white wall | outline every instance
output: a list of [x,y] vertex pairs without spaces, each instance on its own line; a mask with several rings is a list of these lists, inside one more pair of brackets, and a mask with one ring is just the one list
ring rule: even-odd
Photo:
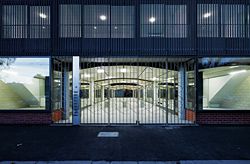
[[206,79],[203,80],[203,107],[207,107],[209,102],[223,87],[232,77],[232,75],[228,75],[224,76],[218,77]]

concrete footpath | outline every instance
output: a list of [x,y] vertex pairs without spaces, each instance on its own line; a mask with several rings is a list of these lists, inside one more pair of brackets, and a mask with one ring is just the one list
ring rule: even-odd
[[[200,126],[196,127],[155,127],[151,126],[121,127],[70,127],[62,126],[58,127],[54,126],[0,126],[0,161],[74,161],[74,163],[79,160],[79,162],[86,161],[175,161],[185,163],[193,162],[194,164],[203,163],[200,161],[196,162],[192,160],[250,160],[250,127],[204,127]],[[112,132],[110,137],[105,133],[100,132]],[[103,164],[100,162],[98,163],[92,162],[94,164]]]
[[250,160],[194,160],[192,161],[108,161],[110,162],[104,161],[8,161],[0,162],[0,164],[250,164]]

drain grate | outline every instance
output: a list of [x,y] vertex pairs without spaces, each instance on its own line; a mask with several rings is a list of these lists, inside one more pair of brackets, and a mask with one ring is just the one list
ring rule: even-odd
[[99,132],[97,136],[98,137],[119,137],[119,132]]

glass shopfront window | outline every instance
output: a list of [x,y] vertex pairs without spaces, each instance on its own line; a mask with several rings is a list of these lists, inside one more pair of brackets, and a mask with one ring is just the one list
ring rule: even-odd
[[250,65],[249,67],[250,62],[250,58],[203,58],[199,60],[200,69],[199,71],[202,76],[203,82],[202,87],[203,85],[203,110],[250,110]]
[[18,57],[16,58],[0,58],[0,110],[45,110],[48,106],[47,101],[49,90],[49,58],[22,58]]

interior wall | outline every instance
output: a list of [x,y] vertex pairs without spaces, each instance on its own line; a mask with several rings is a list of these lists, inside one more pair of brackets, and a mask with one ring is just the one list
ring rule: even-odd
[[27,105],[18,94],[15,93],[9,85],[0,80],[0,109],[15,109],[25,107]]

